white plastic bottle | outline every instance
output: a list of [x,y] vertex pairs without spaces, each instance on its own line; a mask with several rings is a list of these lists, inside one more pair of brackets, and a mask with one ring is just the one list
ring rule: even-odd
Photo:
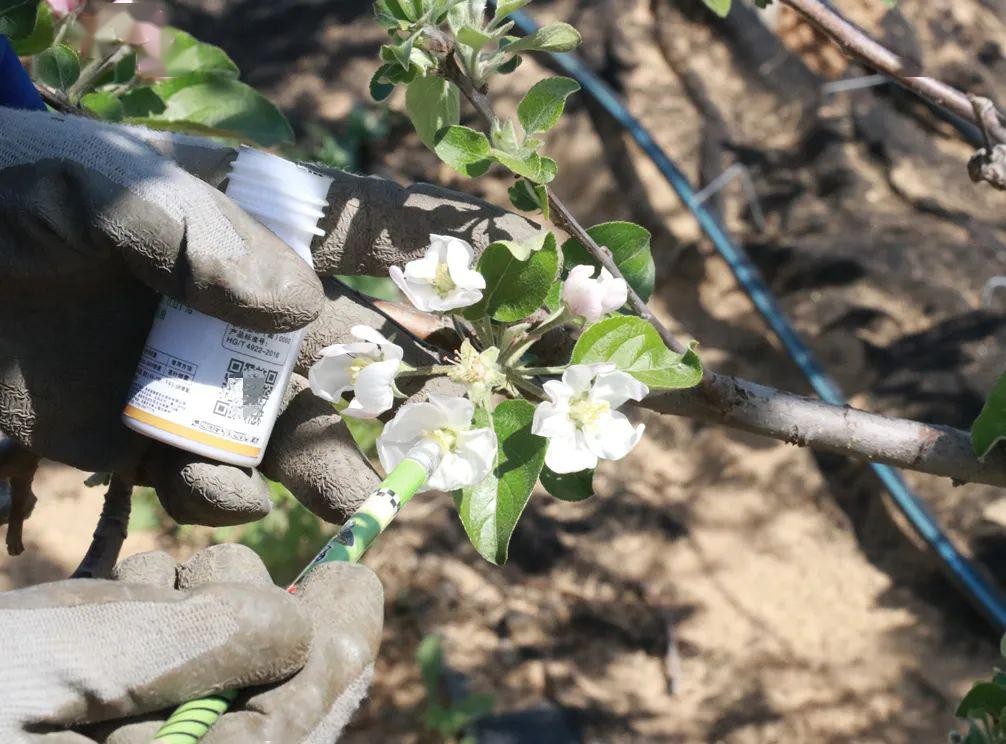
[[[122,417],[129,428],[152,438],[219,461],[242,466],[255,466],[261,461],[302,341],[303,331],[273,334],[246,330],[194,310],[165,297],[158,308]],[[284,241],[312,266],[311,237],[323,233],[316,225],[323,213],[331,180],[281,158],[249,148],[242,148],[231,169],[226,194]]]

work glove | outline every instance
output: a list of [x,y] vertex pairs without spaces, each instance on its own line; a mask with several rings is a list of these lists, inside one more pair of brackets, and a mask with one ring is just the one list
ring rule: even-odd
[[317,567],[293,596],[273,585],[264,566],[251,549],[238,545],[219,545],[201,551],[180,566],[162,551],[127,558],[116,570],[116,581],[89,579],[65,580],[0,594],[0,655],[5,667],[0,679],[0,740],[7,744],[84,744],[97,741],[113,744],[148,744],[177,703],[240,687],[239,698],[203,739],[204,744],[267,742],[290,744],[333,742],[367,691],[382,632],[383,595],[379,580],[367,567],[336,562]]
[[[62,115],[0,108],[0,430],[29,452],[86,470],[119,473],[129,482],[153,485],[168,513],[178,521],[220,526],[260,519],[270,508],[267,483],[255,470],[219,464],[152,441],[127,429],[119,418],[161,293],[197,309],[250,329],[274,333],[309,325],[293,382],[260,469],[267,477],[283,482],[308,508],[329,521],[341,523],[378,481],[329,404],[311,395],[303,376],[322,347],[349,340],[348,328],[362,322],[388,335],[397,332],[408,361],[429,364],[428,356],[388,319],[331,278],[322,281],[283,243],[219,192],[236,152],[199,138],[168,135]],[[313,244],[316,273],[386,275],[388,267],[420,256],[433,233],[460,236],[480,250],[495,239],[523,239],[535,230],[527,221],[473,198],[426,185],[404,188],[390,181],[317,168],[333,179],[322,235]]]

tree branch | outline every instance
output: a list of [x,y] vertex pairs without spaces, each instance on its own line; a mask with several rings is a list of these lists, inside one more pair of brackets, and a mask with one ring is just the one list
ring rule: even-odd
[[[845,455],[858,460],[888,464],[896,467],[950,478],[957,484],[971,482],[1006,487],[1006,452],[996,449],[982,462],[971,450],[969,433],[952,427],[929,424],[872,413],[848,406],[837,406],[812,398],[792,394],[753,382],[707,371],[702,386],[654,394],[637,404],[640,408],[726,426],[804,447]],[[382,302],[380,308],[396,319],[407,333],[421,333],[428,320],[413,328],[418,313],[412,309]]]
[[[913,66],[844,18],[836,11],[820,0],[779,0],[796,11],[833,40],[845,53],[872,68],[898,81],[901,85],[934,104],[981,127],[983,122],[977,117],[968,95],[954,87],[928,76],[917,75]],[[1006,143],[1006,130],[1001,113],[996,112],[996,116],[986,122],[991,136],[1001,143]]]
[[704,386],[658,394],[643,401],[640,406],[655,411],[724,425],[805,447],[845,455],[853,458],[951,478],[955,484],[970,482],[1006,487],[1006,453],[996,447],[983,462],[972,452],[969,433],[951,427],[928,424],[871,413],[846,406],[836,406],[740,379],[707,373]]

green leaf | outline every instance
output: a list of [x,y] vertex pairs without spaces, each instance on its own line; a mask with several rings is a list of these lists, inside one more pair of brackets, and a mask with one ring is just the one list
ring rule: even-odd
[[390,67],[389,65],[381,65],[375,72],[370,81],[369,88],[370,93],[373,99],[378,102],[383,101],[389,97],[394,90],[395,84],[388,82],[383,79],[388,72]]
[[213,72],[220,75],[237,78],[239,73],[238,68],[224,50],[216,46],[200,41],[184,31],[171,27],[162,28],[162,60],[167,76],[174,77],[194,72]]
[[[30,33],[22,38],[12,41],[12,46],[16,55],[23,56],[28,56],[40,53],[51,45],[55,35],[53,14],[47,2],[40,2],[37,7],[37,12],[35,16],[33,26]],[[0,25],[4,20],[0,18]]]
[[959,704],[954,715],[959,718],[972,717],[980,717],[987,714],[997,717],[1006,705],[1006,689],[992,682],[978,682],[972,687]]
[[549,208],[546,187],[540,184],[536,184],[526,179],[520,178],[508,190],[511,203],[518,209],[531,212],[540,210],[547,221],[549,218]]
[[272,103],[252,88],[228,75],[211,72],[196,72],[163,81],[154,86],[154,91],[166,104],[164,111],[152,116],[152,121],[182,125],[187,131],[211,131],[220,136],[229,136],[253,141],[263,146],[292,142],[293,132],[285,117]]
[[[652,295],[655,279],[655,268],[650,246],[650,232],[635,223],[617,221],[599,224],[588,229],[588,233],[599,246],[608,248],[616,265],[628,283],[645,302]],[[563,246],[566,268],[579,264],[585,264],[599,267],[600,263],[574,238],[570,238]]]
[[415,6],[408,0],[377,0],[375,3],[375,12],[379,17],[383,15],[399,21],[414,21],[418,19],[418,15]]
[[515,54],[497,67],[497,72],[504,75],[508,75],[517,69],[523,61],[523,59],[519,54]]
[[0,0],[0,35],[4,35],[14,41],[30,36],[36,26],[37,10],[39,4],[38,0]]
[[465,310],[464,315],[470,318],[476,318],[488,315],[499,321],[509,323],[520,320],[530,315],[542,306],[559,269],[559,260],[555,239],[551,233],[546,233],[542,249],[529,254],[528,260],[520,260],[514,256],[509,246],[501,242],[491,244],[482,255],[478,264],[478,270],[486,280],[486,289],[480,302]]
[[484,174],[491,164],[489,139],[482,133],[460,125],[453,125],[439,131],[435,138],[434,150],[441,160],[462,174],[471,177],[476,177]]
[[554,312],[558,310],[561,304],[561,299],[562,281],[555,281],[550,288],[544,303],[549,312]]
[[533,253],[542,250],[550,237],[553,247],[555,244],[555,240],[548,231],[541,231],[522,241],[510,241],[508,240],[498,241],[493,245],[503,245],[509,250],[513,257],[520,261],[526,261]]
[[703,0],[704,4],[708,7],[715,13],[721,17],[726,17],[729,13],[732,0]]
[[589,326],[581,335],[574,347],[572,354],[572,362],[585,364],[600,363],[612,363],[619,369],[632,375],[644,383],[652,390],[686,388],[693,387],[701,381],[703,372],[701,362],[692,349],[680,354],[673,352],[666,347],[656,330],[646,320],[633,316],[615,316]]
[[118,98],[108,92],[100,91],[86,94],[80,99],[80,105],[86,110],[96,115],[100,118],[109,121],[121,121],[124,117],[124,112],[123,105]]
[[[505,563],[511,536],[524,509],[543,465],[547,440],[530,433],[535,406],[524,400],[515,399],[502,402],[493,413],[493,423],[499,442],[498,465],[486,480],[455,495],[461,521],[475,548],[487,560],[498,565]],[[484,425],[488,417],[483,408],[476,412],[476,425]]]
[[568,474],[557,474],[546,466],[542,471],[540,477],[542,486],[554,497],[563,501],[576,502],[585,500],[594,495],[593,480],[595,471],[590,469]]
[[484,46],[492,40],[491,36],[471,26],[466,25],[459,29],[456,35],[458,41],[476,51],[480,50]]
[[121,96],[119,100],[123,107],[124,116],[131,118],[143,118],[152,116],[162,113],[166,107],[163,99],[149,86],[142,86],[132,90]]
[[530,134],[549,131],[562,115],[567,97],[580,89],[579,83],[568,77],[552,77],[540,81],[531,88],[517,106],[518,117],[526,133]]
[[43,83],[57,89],[65,91],[78,79],[80,71],[79,59],[77,53],[71,48],[63,43],[48,48],[34,58],[34,69],[37,76]]
[[130,82],[136,76],[137,62],[137,57],[136,53],[129,53],[116,63],[113,72],[113,83],[122,84]]
[[435,136],[443,128],[457,124],[460,118],[460,101],[458,88],[452,83],[432,74],[424,77],[418,77],[406,88],[406,111],[422,142],[433,151],[436,146]]
[[495,22],[526,6],[532,0],[502,0],[497,3],[493,21]]
[[577,30],[566,22],[556,22],[542,27],[532,34],[519,39],[506,47],[506,51],[513,53],[528,51],[566,52],[571,51],[581,43],[581,36]]
[[979,458],[984,459],[998,442],[1006,437],[1006,372],[998,378],[989,394],[981,411],[973,423],[971,429],[971,439],[973,450]]
[[536,153],[532,153],[523,158],[518,157],[496,148],[491,148],[490,154],[496,161],[516,174],[536,183],[547,183],[555,177],[554,162],[548,158],[544,158]]

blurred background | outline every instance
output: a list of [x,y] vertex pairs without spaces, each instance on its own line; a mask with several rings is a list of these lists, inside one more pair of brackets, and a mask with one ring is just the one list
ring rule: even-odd
[[[625,462],[600,468],[597,497],[574,505],[536,494],[514,537],[509,565],[495,569],[472,550],[445,495],[416,500],[366,559],[386,585],[386,627],[375,683],[344,741],[438,741],[531,742],[909,742],[945,740],[957,699],[998,661],[996,635],[961,599],[892,513],[877,482],[863,467],[763,439],[667,417],[645,416],[649,434]],[[727,170],[742,174],[711,199],[738,241],[749,250],[796,325],[859,408],[967,428],[1004,363],[1006,297],[985,286],[1006,263],[1006,196],[970,183],[964,166],[972,150],[923,104],[869,76],[785,8],[762,14],[738,1],[728,20],[717,19],[697,0],[537,0],[528,8],[537,20],[568,20],[584,34],[583,55],[696,183],[706,186]],[[510,178],[494,172],[476,181],[462,179],[425,150],[401,112],[400,90],[385,104],[372,103],[367,88],[384,35],[365,0],[179,0],[162,4],[168,22],[228,51],[249,83],[281,107],[298,136],[289,154],[404,182],[425,181],[466,190],[506,207]],[[658,280],[653,305],[681,335],[694,335],[710,368],[805,394],[809,389],[668,186],[611,119],[576,94],[545,149],[562,164],[555,188],[585,224],[628,218],[651,230]],[[897,51],[922,62],[929,73],[962,88],[1006,101],[1006,2],[999,0],[901,0],[893,10],[880,0],[840,0],[837,7]],[[0,558],[0,590],[64,577],[82,557],[100,509],[102,489],[84,487],[86,474],[48,463],[37,480],[38,508],[25,530],[26,554]],[[124,554],[160,547],[182,558],[208,542],[242,540],[262,553],[278,581],[288,580],[329,531],[277,488],[277,510],[258,526],[220,530],[172,526],[149,493],[138,496]],[[962,547],[999,577],[1006,576],[1006,493],[908,473],[907,477]],[[507,111],[546,70],[530,56],[513,75],[499,79],[498,105]],[[384,295],[386,284],[370,281],[367,289]]]

